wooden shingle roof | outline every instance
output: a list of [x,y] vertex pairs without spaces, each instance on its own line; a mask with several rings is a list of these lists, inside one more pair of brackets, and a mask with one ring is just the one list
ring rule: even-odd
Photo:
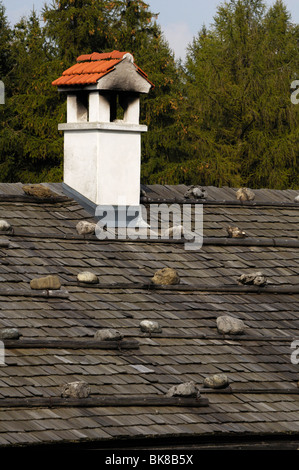
[[[154,446],[158,442],[166,447],[196,442],[198,447],[238,439],[243,443],[275,440],[281,448],[284,442],[295,442],[299,434],[299,411],[298,365],[291,363],[292,343],[296,339],[299,323],[299,243],[298,234],[299,206],[294,203],[295,191],[257,190],[255,201],[242,204],[236,201],[234,189],[208,188],[208,198],[202,203],[204,214],[204,245],[199,251],[186,251],[180,240],[147,241],[117,240],[102,241],[91,235],[84,237],[75,232],[79,220],[94,220],[77,202],[65,197],[60,184],[47,185],[58,194],[53,200],[40,200],[24,195],[21,184],[0,184],[0,218],[12,224],[13,232],[0,234],[0,328],[17,328],[22,337],[5,341],[5,365],[0,365],[0,443],[2,447],[75,443],[94,445],[98,448],[135,445]],[[184,185],[175,187],[157,186],[145,187],[144,205],[159,201],[183,201]],[[244,334],[236,336],[218,334],[216,318],[224,313],[242,319],[247,327]],[[61,388],[67,383],[79,380],[87,382],[91,390],[90,398],[75,401],[61,399]],[[167,399],[165,395],[169,387],[193,380],[200,390],[201,399]],[[154,286],[149,282],[156,270],[165,267],[176,268],[181,280],[179,286]],[[30,279],[56,273],[62,284],[60,291],[35,291],[30,288]],[[265,287],[239,286],[237,280],[240,274],[261,270],[270,281]],[[125,336],[121,342],[98,343],[93,336],[100,328],[115,328]],[[231,382],[229,388],[217,390],[202,387],[206,376],[225,373]],[[140,322],[144,319],[158,320],[163,332],[149,335],[140,331]],[[87,286],[77,282],[77,273],[90,270],[100,278],[99,284]],[[244,239],[227,239],[226,226],[239,225],[249,236]]]

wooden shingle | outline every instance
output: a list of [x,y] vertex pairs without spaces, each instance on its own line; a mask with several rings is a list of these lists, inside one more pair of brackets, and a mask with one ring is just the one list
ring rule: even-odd
[[[236,436],[246,440],[247,436],[282,437],[281,443],[299,432],[298,411],[299,404],[298,365],[291,362],[292,342],[296,339],[299,326],[299,252],[298,235],[299,207],[292,202],[296,191],[256,190],[256,204],[240,205],[235,199],[235,189],[207,187],[208,197],[203,201],[205,242],[199,251],[186,251],[183,243],[175,241],[99,241],[94,235],[85,239],[75,231],[79,220],[93,220],[91,215],[72,199],[38,203],[23,197],[20,184],[0,184],[0,215],[12,224],[14,232],[0,237],[9,242],[0,247],[0,328],[18,328],[21,337],[5,347],[5,365],[0,365],[0,398],[10,400],[8,408],[0,406],[0,446],[36,445],[84,441],[94,443],[100,448],[108,440],[111,447],[143,437],[150,447],[157,438],[167,446],[169,434],[176,440],[205,436],[222,436],[228,440]],[[108,406],[65,406],[47,407],[30,405],[30,400],[61,400],[61,389],[66,383],[83,379],[90,385],[92,399],[114,397],[115,403]],[[201,407],[164,405],[163,400],[170,386],[194,380],[200,391],[201,397],[208,400],[209,406]],[[120,331],[126,341],[138,341],[138,348],[125,349],[120,342],[114,349],[94,347],[94,333],[100,328],[114,328]],[[177,187],[155,185],[144,188],[151,200],[183,201],[187,187],[181,184]],[[222,335],[217,331],[216,318],[221,315],[231,315],[243,320],[246,325],[245,334],[238,336]],[[30,289],[30,279],[56,273],[61,279],[62,287],[59,292],[38,294]],[[151,288],[151,278],[156,270],[165,267],[177,269],[181,283],[176,286]],[[261,270],[267,276],[268,286],[256,290],[240,288],[237,279],[241,273],[248,273]],[[231,388],[220,390],[206,389],[202,383],[208,375],[226,373]],[[77,274],[83,270],[93,271],[99,278],[99,285],[78,285]],[[140,331],[140,322],[144,319],[159,321],[162,333],[149,335]],[[227,238],[226,226],[236,224],[247,233],[248,238],[237,242]],[[63,191],[60,184],[50,184],[50,188],[61,198]],[[149,397],[159,400],[159,406],[155,407],[148,402]],[[144,401],[143,406],[133,404],[134,397]],[[121,401],[123,396],[132,400],[131,406]],[[19,399],[24,400],[24,407],[19,407]]]

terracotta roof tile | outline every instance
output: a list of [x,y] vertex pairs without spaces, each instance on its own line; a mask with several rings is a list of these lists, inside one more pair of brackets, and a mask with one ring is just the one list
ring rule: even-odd
[[[52,85],[57,86],[82,85],[93,84],[97,83],[98,80],[111,71],[114,70],[115,66],[122,61],[127,52],[114,51],[107,53],[95,53],[82,55],[77,58],[77,63],[72,66],[63,72],[62,76],[52,82]],[[147,74],[143,71],[135,64],[134,64],[138,73],[149,82]]]
[[77,62],[88,61],[94,61],[114,59],[122,59],[123,57],[127,52],[120,52],[116,50],[113,51],[108,53],[101,53],[95,52],[91,54],[82,55],[77,58]]
[[96,83],[98,79],[99,79],[105,74],[101,74],[98,73],[94,74],[84,74],[76,75],[64,76],[59,79],[59,85],[70,85],[87,84],[91,84]]

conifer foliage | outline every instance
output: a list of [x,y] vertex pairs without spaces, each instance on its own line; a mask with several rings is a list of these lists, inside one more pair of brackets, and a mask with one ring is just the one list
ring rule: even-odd
[[4,6],[0,2],[0,52],[1,50],[0,57],[0,77],[2,80],[9,71],[11,62],[10,57],[10,49],[11,37],[12,33],[10,28],[6,17],[5,12]]
[[58,113],[63,114],[64,110],[64,105],[51,85],[52,71],[48,68],[53,59],[47,46],[45,36],[34,10],[28,19],[23,19],[14,27],[12,44],[10,52],[13,65],[7,76],[7,98],[3,113],[2,128],[0,132],[0,168],[1,180],[32,182],[60,177],[61,169],[61,161],[62,141],[57,131]]
[[206,166],[208,170],[198,176],[203,184],[240,185],[255,187],[286,188],[298,185],[299,128],[298,113],[299,109],[290,102],[290,84],[299,71],[298,26],[293,25],[283,3],[278,1],[267,11],[262,0],[232,0],[219,7],[212,26],[209,30],[203,28],[190,46],[186,66],[186,111],[185,115],[189,145],[190,169],[199,161],[199,168]]
[[291,83],[299,77],[299,26],[292,22],[283,1],[275,0],[270,8],[261,0],[228,0],[218,6],[212,26],[201,28],[189,46],[185,63],[177,62],[157,21],[158,17],[143,0],[53,0],[45,5],[40,18],[35,11],[12,27],[8,23],[3,5],[0,0],[0,80],[4,80],[6,91],[6,104],[0,106],[0,181],[14,181],[31,182],[62,180],[63,136],[57,129],[58,122],[65,122],[66,112],[65,96],[59,94],[51,83],[82,54],[116,50],[132,52],[136,62],[149,76],[155,87],[141,102],[141,122],[148,125],[149,131],[142,139],[142,183],[219,185],[282,188],[299,186],[298,158],[299,154],[299,107],[291,103]]

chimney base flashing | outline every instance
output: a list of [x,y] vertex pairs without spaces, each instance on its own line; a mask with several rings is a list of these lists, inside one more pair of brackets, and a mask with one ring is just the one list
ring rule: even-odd
[[97,205],[93,202],[65,183],[63,181],[62,186],[62,188],[65,195],[75,200],[79,204],[89,213],[94,216],[96,209]]
[[73,199],[77,202],[90,214],[98,221],[102,221],[108,228],[149,228],[149,225],[144,220],[142,216],[142,208],[140,205],[132,206],[98,205],[88,199],[65,183],[62,183],[63,192],[69,197]]

